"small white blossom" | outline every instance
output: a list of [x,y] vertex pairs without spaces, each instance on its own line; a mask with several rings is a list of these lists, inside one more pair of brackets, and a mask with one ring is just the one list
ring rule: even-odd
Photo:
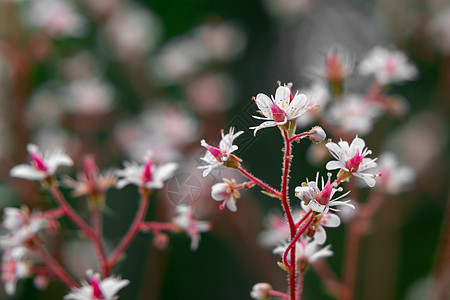
[[[313,221],[315,228],[314,234],[314,238],[317,242],[317,243],[321,245],[325,243],[327,235],[324,227],[337,228],[341,223],[339,216],[330,212],[325,212],[327,213],[322,213],[314,216],[314,221]],[[308,207],[302,200],[301,204],[306,214],[309,210]],[[351,206],[347,205],[342,207],[343,209],[350,208],[355,209]]]
[[298,94],[298,91],[293,97],[290,87],[285,85],[283,86],[280,85],[277,89],[275,94],[275,98],[270,99],[267,95],[260,93],[256,96],[255,101],[263,117],[257,116],[252,116],[257,119],[266,120],[266,121],[255,127],[250,127],[250,129],[254,129],[254,133],[256,136],[257,131],[264,128],[273,127],[279,125],[284,125],[289,120],[295,120],[304,114],[305,114],[308,103],[307,97],[303,94]]
[[405,81],[409,81],[413,79],[417,76],[418,72],[417,68],[413,64],[409,62],[407,57],[403,52],[379,47],[375,47],[361,62],[359,66],[359,73],[365,76],[373,74],[380,85],[385,85],[393,83],[399,83]]
[[119,178],[117,182],[117,188],[121,189],[122,188],[129,184],[133,184],[139,187],[142,187],[148,189],[161,189],[163,186],[165,181],[173,176],[178,167],[178,163],[167,163],[159,166],[155,166],[151,158],[151,153],[148,153],[146,163],[142,165],[134,162],[124,162],[124,167],[126,168],[117,171],[116,174]]
[[363,179],[368,186],[371,187],[375,186],[376,182],[375,178],[377,174],[364,173],[369,169],[376,167],[376,158],[374,159],[365,158],[365,156],[370,154],[373,152],[366,147],[365,146],[365,142],[356,135],[350,146],[347,142],[342,140],[338,143],[329,142],[325,145],[336,160],[337,161],[331,161],[327,163],[326,168],[329,170],[341,169],[344,171],[348,172],[357,177]]
[[270,284],[266,283],[257,283],[252,287],[252,291],[250,293],[251,298],[259,300],[269,300],[271,296],[270,295],[271,290],[272,292],[272,287]]
[[237,212],[236,199],[240,197],[240,194],[238,190],[234,189],[235,183],[234,179],[231,181],[224,179],[224,182],[214,184],[211,188],[211,195],[214,200],[219,201],[223,201],[223,204],[219,207],[223,210],[226,206],[230,211]]
[[129,281],[114,277],[108,277],[101,280],[99,274],[94,274],[90,269],[87,273],[90,279],[90,283],[83,281],[80,288],[73,288],[72,291],[63,298],[65,300],[93,300],[97,299],[112,300],[118,299],[117,293],[121,289],[129,284]]
[[27,251],[24,247],[20,247],[9,248],[5,249],[3,255],[1,269],[1,276],[3,284],[4,284],[5,292],[10,296],[14,295],[16,290],[16,284],[18,280],[25,278],[30,274],[31,264],[24,259],[25,254],[26,255]]
[[32,144],[28,144],[27,149],[31,157],[32,163],[31,165],[27,164],[21,164],[14,167],[10,170],[10,176],[20,178],[31,180],[42,180],[50,176],[54,175],[56,171],[59,166],[72,166],[73,162],[71,158],[65,154],[62,150],[58,149],[54,150],[53,152],[47,153],[43,156],[40,154],[38,147]]
[[382,174],[381,175],[378,180],[378,187],[384,192],[394,195],[399,193],[403,191],[406,186],[414,181],[416,176],[414,169],[408,166],[400,166],[399,162],[396,156],[391,152],[385,152],[380,155],[379,162],[376,171]]
[[200,169],[204,169],[203,173],[203,177],[207,176],[213,169],[222,165],[228,160],[232,152],[236,151],[239,147],[237,145],[233,145],[234,140],[245,132],[240,131],[235,134],[232,126],[228,132],[225,136],[223,129],[221,134],[222,138],[219,144],[219,148],[211,146],[204,141],[206,140],[201,140],[201,145],[208,150],[205,154],[201,159],[208,164],[206,165],[197,167]]
[[319,143],[326,139],[326,134],[322,127],[318,126],[314,126],[310,131],[309,139],[314,143]]
[[22,210],[17,208],[11,207],[7,207],[3,210],[4,214],[3,227],[8,230],[7,234],[0,237],[0,247],[4,248],[8,248],[20,246],[27,242],[31,238],[44,228],[48,221],[48,220],[39,216],[39,214],[30,215],[28,211],[25,209]]
[[176,211],[178,215],[174,219],[174,223],[187,233],[191,239],[190,249],[193,251],[197,249],[200,241],[200,234],[198,233],[209,231],[211,227],[210,223],[205,221],[198,221],[194,219],[194,215],[191,207],[186,205],[180,205],[176,207]]
[[336,199],[332,199],[335,193],[344,190],[340,187],[338,188],[334,188],[330,181],[331,174],[329,172],[329,176],[326,184],[322,176],[322,190],[319,189],[319,173],[317,173],[315,181],[309,181],[307,178],[307,182],[295,188],[295,194],[299,199],[303,201],[306,207],[316,212],[327,213],[329,209],[337,211],[337,209],[331,207],[335,206],[344,205],[348,206],[353,207],[353,205],[349,203],[351,201],[337,201],[340,199],[348,195],[349,192],[345,193],[337,198]]

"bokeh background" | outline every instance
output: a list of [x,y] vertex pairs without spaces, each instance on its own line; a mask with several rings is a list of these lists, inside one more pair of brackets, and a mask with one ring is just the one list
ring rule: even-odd
[[[413,167],[417,173],[416,181],[406,192],[386,199],[362,244],[357,299],[427,299],[435,282],[447,282],[450,263],[448,140],[450,80],[450,6],[448,1],[403,0],[399,1],[255,0],[242,1],[178,0],[167,1],[107,0],[87,1],[32,0],[26,1],[0,0],[0,117],[1,207],[26,204],[35,209],[48,209],[54,205],[50,196],[37,183],[9,178],[8,172],[12,166],[27,161],[26,144],[32,142],[44,149],[63,146],[80,170],[85,153],[93,154],[101,169],[120,168],[123,160],[140,160],[147,149],[152,149],[158,161],[178,161],[181,166],[175,180],[152,197],[147,220],[171,220],[176,203],[195,202],[196,217],[213,223],[213,230],[203,234],[199,249],[192,253],[186,234],[171,234],[167,249],[154,247],[151,234],[140,233],[127,252],[126,260],[118,265],[113,271],[132,282],[120,292],[120,299],[249,299],[250,288],[257,282],[269,282],[278,290],[286,290],[286,274],[275,264],[278,258],[259,245],[258,238],[268,212],[282,212],[278,202],[254,190],[244,192],[238,203],[239,212],[221,211],[210,196],[210,186],[224,177],[242,179],[238,174],[225,170],[203,178],[197,167],[204,152],[199,142],[203,137],[212,144],[220,141],[220,129],[233,126],[246,133],[237,140],[245,167],[274,186],[279,186],[283,143],[277,129],[262,130],[256,137],[246,128],[259,124],[251,116],[257,109],[251,97],[260,92],[273,95],[278,82],[294,82],[294,89],[307,89],[318,77],[317,71],[331,47],[343,48],[356,61],[375,46],[396,47],[406,52],[421,73],[415,81],[391,87],[390,93],[404,98],[404,113],[380,118],[364,139],[376,155],[385,150],[395,151],[402,163]],[[60,235],[46,237],[50,249],[79,279],[84,278],[85,269],[96,268],[89,242],[81,238],[66,219],[62,219]],[[105,214],[105,242],[111,251],[128,228],[138,205],[138,193],[134,186],[119,190],[109,190]],[[309,141],[295,146],[291,189],[324,168],[326,160],[320,160],[321,149],[311,149]],[[62,284],[52,280],[44,291],[37,290],[32,279],[19,282],[15,299],[60,299],[67,292]],[[345,225],[327,233],[335,255],[327,261],[338,276],[341,272],[345,240]],[[313,271],[306,275],[303,299],[333,299]],[[86,215],[85,199],[71,197],[71,204]],[[365,83],[356,78],[348,87],[356,90],[364,88]],[[77,171],[68,169],[65,173],[74,177]],[[362,189],[362,200],[368,192]],[[1,299],[8,299],[2,292]]]

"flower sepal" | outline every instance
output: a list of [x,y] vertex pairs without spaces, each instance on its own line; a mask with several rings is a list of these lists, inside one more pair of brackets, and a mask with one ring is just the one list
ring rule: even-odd
[[241,163],[242,161],[243,160],[233,154],[230,154],[228,158],[229,159],[225,161],[223,165],[229,168],[238,169],[241,167],[240,161]]

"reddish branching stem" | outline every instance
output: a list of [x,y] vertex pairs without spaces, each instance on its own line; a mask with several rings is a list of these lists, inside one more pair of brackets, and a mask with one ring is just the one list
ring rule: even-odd
[[242,174],[253,182],[258,185],[264,189],[268,192],[272,194],[277,197],[281,197],[281,193],[267,184],[265,183],[260,179],[256,177],[242,167],[238,167],[240,168],[238,169],[241,173]]

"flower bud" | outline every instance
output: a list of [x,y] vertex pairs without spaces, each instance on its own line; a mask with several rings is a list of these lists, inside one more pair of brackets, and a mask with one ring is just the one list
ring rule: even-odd
[[250,294],[250,295],[253,299],[262,300],[268,300],[271,298],[270,293],[272,291],[272,287],[270,284],[266,283],[258,283],[254,285]]
[[312,142],[315,143],[319,143],[326,139],[326,134],[324,130],[320,126],[316,126],[312,128],[309,133],[310,133],[309,137]]

